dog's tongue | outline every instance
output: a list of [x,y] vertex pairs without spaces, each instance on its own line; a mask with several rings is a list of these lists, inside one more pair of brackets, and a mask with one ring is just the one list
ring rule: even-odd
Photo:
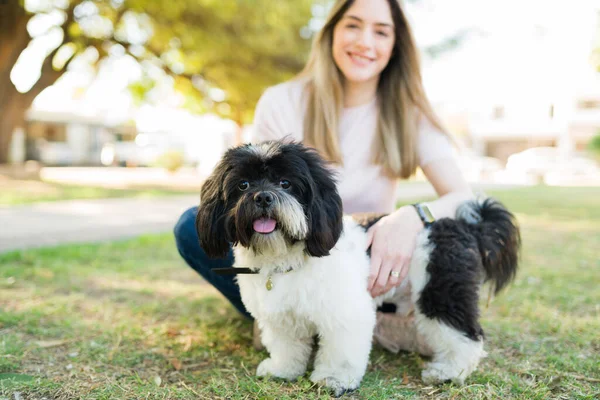
[[261,218],[254,221],[253,226],[254,230],[259,233],[270,233],[274,231],[276,226],[276,222],[274,219],[268,218]]

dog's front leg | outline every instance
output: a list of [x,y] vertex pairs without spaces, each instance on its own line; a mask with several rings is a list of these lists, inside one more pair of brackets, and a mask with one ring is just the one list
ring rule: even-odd
[[375,312],[368,303],[364,308],[363,313],[358,312],[354,317],[349,317],[346,322],[351,320],[351,324],[334,324],[330,323],[320,328],[319,350],[315,360],[315,368],[310,378],[313,382],[323,384],[333,390],[335,397],[358,388],[366,370],[372,342],[372,336],[375,323]]
[[269,353],[270,357],[262,361],[257,368],[257,376],[265,376],[269,375],[289,380],[293,380],[305,373],[311,352],[312,348],[312,336],[308,335],[298,336],[293,326],[287,328],[280,326],[275,327],[275,325],[271,323],[260,324],[262,332],[262,341]]

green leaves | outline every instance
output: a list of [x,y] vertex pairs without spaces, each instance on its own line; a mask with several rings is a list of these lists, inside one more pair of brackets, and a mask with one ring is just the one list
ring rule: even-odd
[[[155,1],[145,7],[142,0],[136,0],[133,6],[139,11],[143,10],[153,21],[154,33],[148,46],[159,56],[171,73],[189,76],[200,75],[207,84],[193,87],[200,93],[184,92],[187,96],[203,98],[206,106],[222,115],[235,119],[240,124],[247,121],[255,104],[265,87],[280,82],[293,76],[303,67],[310,45],[309,40],[301,38],[299,31],[310,21],[312,1],[306,0],[287,2],[268,0],[239,0],[226,2],[187,0],[173,5],[163,1]],[[225,100],[215,101],[209,97],[209,90],[216,87],[225,91]]]
[[[299,72],[303,66],[310,46],[310,40],[302,37],[299,32],[310,22],[313,0],[278,1],[274,0],[180,0],[175,2],[168,0],[54,0],[46,2],[27,2],[30,15],[40,16],[55,12],[67,14],[61,26],[65,35],[63,43],[51,55],[55,69],[63,71],[75,56],[90,47],[95,48],[100,56],[99,61],[108,56],[113,45],[120,45],[146,69],[147,61],[175,78],[174,85],[186,98],[185,104],[197,112],[213,111],[236,120],[240,125],[250,119],[256,102],[266,87],[290,78]],[[148,77],[157,75],[145,72],[141,81],[130,86],[135,99],[142,102],[155,85]],[[215,88],[221,89],[223,95],[213,96]],[[44,3],[42,8],[32,8],[38,3]]]

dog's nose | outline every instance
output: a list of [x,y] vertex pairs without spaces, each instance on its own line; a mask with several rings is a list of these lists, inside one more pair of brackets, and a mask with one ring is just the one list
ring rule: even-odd
[[259,192],[255,194],[254,199],[256,205],[264,208],[269,207],[272,203],[274,199],[273,194],[268,192]]

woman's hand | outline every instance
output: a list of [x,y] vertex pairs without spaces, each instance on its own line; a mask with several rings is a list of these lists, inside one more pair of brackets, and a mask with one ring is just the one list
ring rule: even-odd
[[373,297],[381,295],[402,282],[408,273],[411,259],[415,246],[417,234],[423,229],[423,224],[413,206],[404,206],[393,213],[383,218],[370,228],[367,233],[367,248],[371,245],[371,259],[368,289]]

